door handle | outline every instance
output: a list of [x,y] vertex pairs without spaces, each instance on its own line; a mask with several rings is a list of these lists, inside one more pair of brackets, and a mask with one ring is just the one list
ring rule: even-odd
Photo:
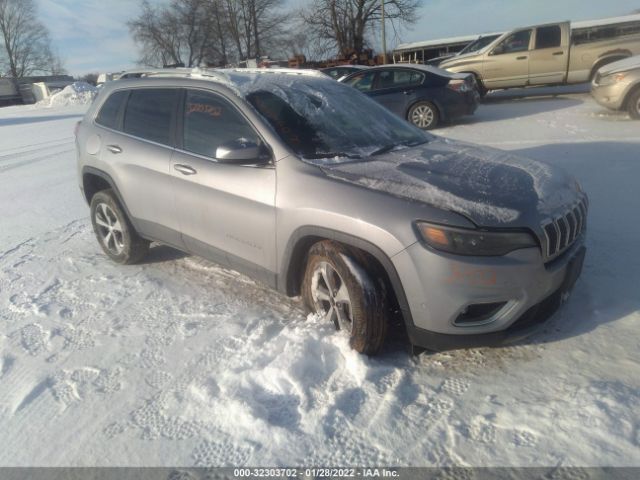
[[117,154],[122,153],[122,151],[123,151],[121,147],[117,145],[107,145],[107,149],[112,153]]
[[515,58],[517,59],[515,60],[523,60],[529,58],[526,56],[520,56]]
[[174,167],[175,170],[178,171],[184,175],[193,175],[197,173],[195,169],[190,166],[181,164],[175,164]]
[[558,51],[560,52],[554,52],[553,55],[556,56],[560,56],[564,54],[564,52],[562,51]]
[[408,90],[401,92],[405,95],[410,95],[414,93],[412,90]]

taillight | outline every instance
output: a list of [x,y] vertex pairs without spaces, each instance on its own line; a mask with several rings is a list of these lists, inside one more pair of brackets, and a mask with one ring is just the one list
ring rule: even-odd
[[74,136],[76,136],[77,137],[80,125],[81,125],[81,121],[77,121],[74,128]]
[[447,86],[452,89],[459,92],[464,93],[470,91],[470,89],[466,82],[466,80],[458,79],[453,79],[451,80],[450,80]]

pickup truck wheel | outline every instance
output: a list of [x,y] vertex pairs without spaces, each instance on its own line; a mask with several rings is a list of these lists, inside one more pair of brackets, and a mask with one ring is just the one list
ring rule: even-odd
[[131,264],[136,263],[146,256],[150,242],[140,237],[134,229],[123,210],[120,206],[112,190],[109,189],[97,192],[92,198],[90,212],[93,228],[97,239],[102,249],[114,262],[122,264]]
[[439,124],[439,115],[437,107],[433,104],[425,101],[426,102],[419,102],[412,106],[408,112],[407,119],[417,127],[426,130],[433,129]]
[[325,321],[334,323],[336,329],[348,336],[351,347],[361,353],[373,355],[380,349],[385,339],[387,327],[385,290],[382,282],[369,274],[363,264],[364,257],[360,258],[356,253],[339,244],[329,241],[322,241],[313,245],[310,250],[302,286],[302,295],[308,310],[322,317]]
[[640,88],[638,88],[630,94],[627,103],[627,109],[630,116],[634,119],[640,119]]
[[488,91],[485,87],[481,79],[475,74],[473,74],[476,82],[476,88],[480,98],[484,98],[487,95]]

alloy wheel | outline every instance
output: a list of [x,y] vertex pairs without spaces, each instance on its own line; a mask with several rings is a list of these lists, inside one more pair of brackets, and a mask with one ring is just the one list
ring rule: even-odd
[[353,318],[351,301],[347,287],[345,283],[336,270],[327,262],[319,262],[313,273],[311,287],[311,294],[315,306],[316,312],[324,318],[324,320],[333,322],[337,329],[341,330],[350,335],[353,329]]
[[419,105],[412,110],[411,119],[412,123],[420,128],[428,128],[433,122],[434,118],[434,114],[433,110],[430,106],[426,105]]
[[95,222],[97,226],[98,233],[103,244],[108,251],[117,256],[121,254],[125,248],[123,231],[121,223],[113,209],[107,203],[100,203],[96,206],[95,213]]

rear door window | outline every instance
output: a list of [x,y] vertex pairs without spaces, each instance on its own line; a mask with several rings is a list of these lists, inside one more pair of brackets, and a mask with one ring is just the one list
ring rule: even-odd
[[183,121],[183,149],[190,152],[214,158],[217,148],[223,144],[235,141],[251,142],[259,144],[261,140],[254,129],[235,107],[221,97],[215,94],[194,90],[187,90],[185,102],[185,107]]
[[389,69],[391,70],[378,71],[378,81],[375,89],[399,88],[418,85],[422,83],[424,78],[424,73],[408,70]]
[[129,97],[124,116],[123,129],[125,133],[166,145],[173,146],[172,133],[178,93],[178,89],[133,89]]
[[555,48],[561,46],[561,28],[557,25],[552,26],[542,27],[537,28],[536,35],[536,49]]
[[112,93],[103,104],[95,120],[99,125],[113,129],[119,129],[119,114],[124,102],[129,92],[120,90]]

